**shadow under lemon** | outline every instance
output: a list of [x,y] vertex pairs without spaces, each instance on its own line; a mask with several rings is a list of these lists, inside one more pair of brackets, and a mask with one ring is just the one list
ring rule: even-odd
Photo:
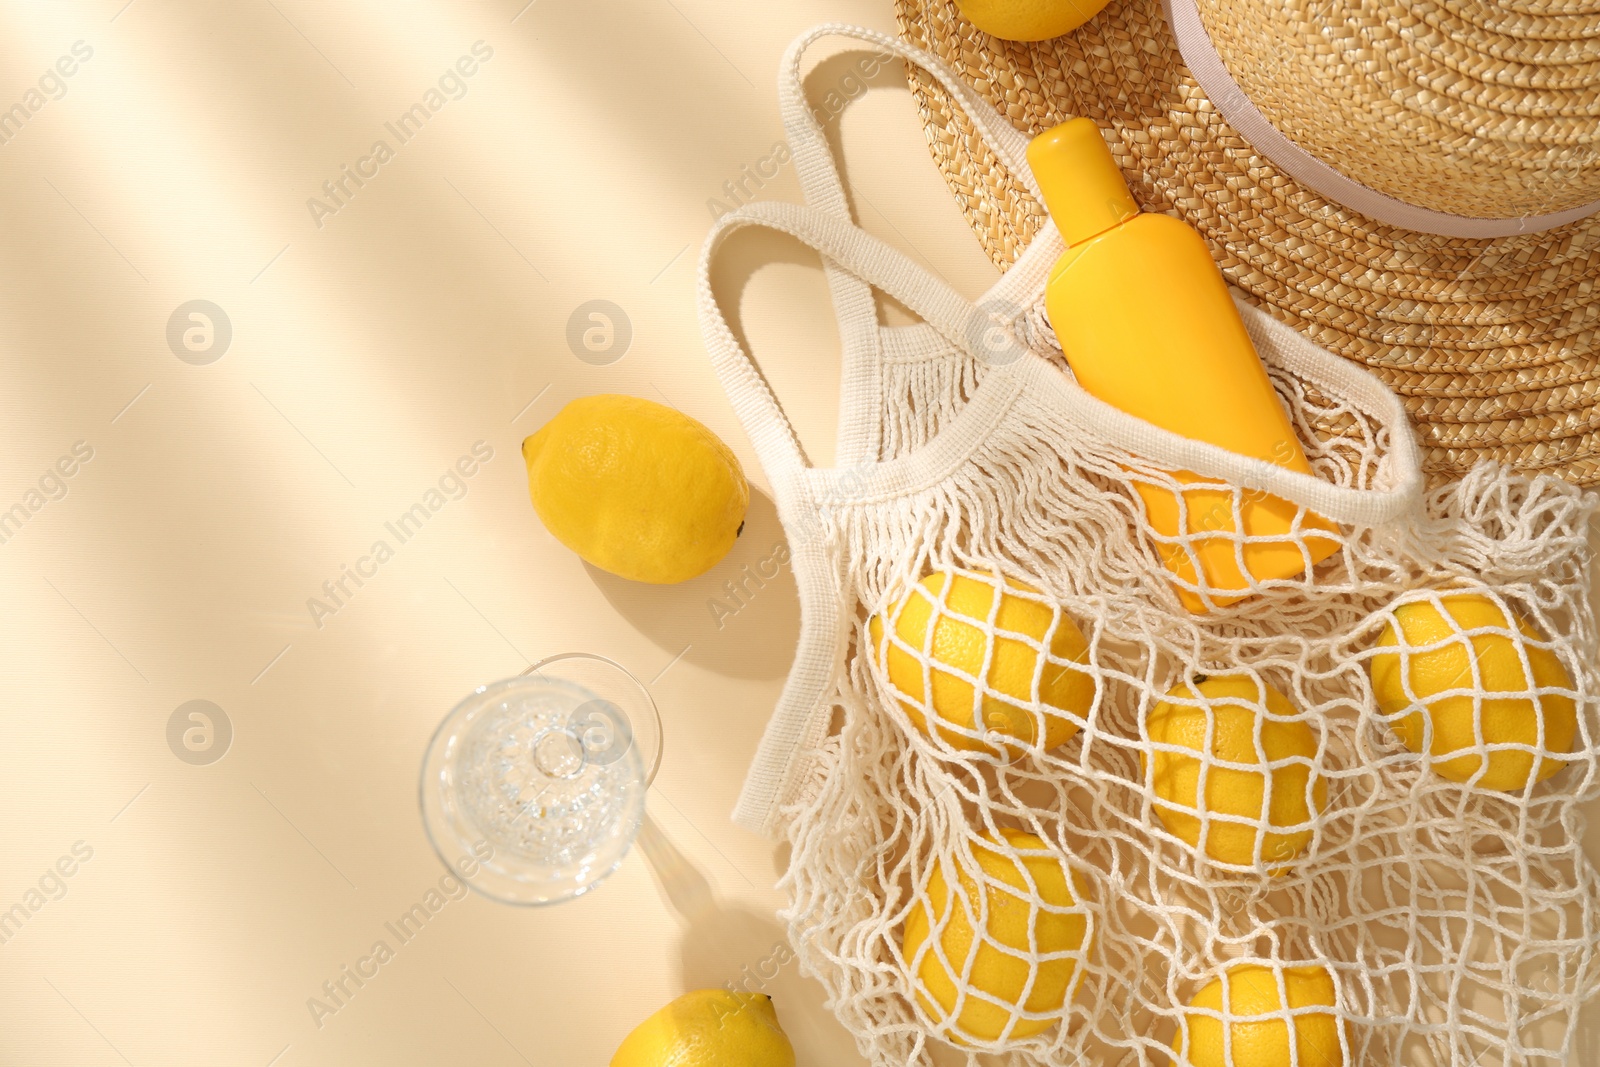
[[584,563],[592,581],[615,610],[665,652],[667,660],[683,652],[683,659],[730,678],[769,679],[783,676],[789,669],[797,646],[800,624],[798,593],[790,565],[790,551],[772,500],[753,486],[743,531],[726,557],[700,577],[669,585],[654,585],[626,580]]
[[683,991],[713,988],[771,996],[783,1027],[795,1050],[798,1067],[840,1067],[863,1062],[851,1036],[824,1006],[825,992],[820,983],[801,975],[784,929],[774,918],[720,902],[704,876],[646,814],[636,841],[668,904],[683,928],[680,946],[680,982]]

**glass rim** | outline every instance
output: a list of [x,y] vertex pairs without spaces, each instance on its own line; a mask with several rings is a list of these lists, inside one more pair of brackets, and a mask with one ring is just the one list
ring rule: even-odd
[[[652,735],[655,741],[654,749],[645,768],[644,783],[646,790],[652,786],[661,763],[664,745],[663,729],[659,710],[647,686],[627,668],[607,656],[585,652],[565,652],[548,656],[532,664],[514,677],[522,677],[541,672],[546,666],[568,660],[585,660],[597,662],[610,668],[626,678],[638,691],[644,711],[648,714]],[[633,726],[633,736],[636,743],[639,736],[639,730]]]

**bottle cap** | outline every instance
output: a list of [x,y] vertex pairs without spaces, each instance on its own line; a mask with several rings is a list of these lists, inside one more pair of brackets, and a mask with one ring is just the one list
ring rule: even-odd
[[1080,117],[1052,128],[1032,140],[1027,149],[1028,160],[1052,218],[1069,246],[1076,245],[1121,223],[1140,211],[1100,132],[1092,120]]

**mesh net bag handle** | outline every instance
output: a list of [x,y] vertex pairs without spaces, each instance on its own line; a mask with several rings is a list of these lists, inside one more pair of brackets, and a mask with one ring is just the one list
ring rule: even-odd
[[[1218,481],[1279,496],[1336,521],[1366,528],[1394,523],[1413,509],[1423,488],[1420,451],[1399,398],[1369,372],[1315,346],[1291,328],[1259,315],[1246,317],[1247,328],[1263,357],[1372,415],[1386,433],[1388,446],[1371,488],[1333,485],[1319,478],[1172,433],[1119,410],[1087,393],[1068,377],[1063,394],[1069,417],[1082,429],[1130,453],[1174,470],[1188,470]],[[702,253],[700,300],[701,322],[714,365],[771,478],[785,478],[808,465],[794,433],[770,389],[729,328],[710,286],[709,264],[724,238],[739,227],[758,225],[790,233],[863,282],[902,301],[950,343],[976,359],[994,362],[995,351],[973,343],[987,326],[1010,330],[902,253],[841,218],[811,207],[762,201],[723,216],[708,237]],[[1020,376],[1044,359],[1013,336],[1006,354],[987,371],[990,378]]]
[[[887,34],[845,24],[827,22],[804,33],[789,46],[780,63],[778,78],[780,113],[806,204],[844,221],[854,223],[849,197],[822,125],[805,95],[802,66],[807,51],[821,39],[840,36],[873,46],[879,55],[900,57],[906,64],[920,67],[944,85],[971,118],[979,135],[1036,196],[1040,195],[1026,164],[1027,139],[934,56]],[[824,264],[840,332],[843,368],[836,464],[843,468],[876,459],[881,442],[883,392],[877,378],[881,355],[881,336],[871,284],[825,255]],[[1049,269],[1065,248],[1051,222],[978,304],[997,312],[1015,329],[1026,331],[1022,316],[1040,292]]]
[[828,22],[805,32],[788,47],[780,64],[779,85],[780,109],[787,137],[798,162],[798,172],[808,204],[844,218],[849,218],[848,199],[821,126],[805,98],[801,74],[803,56],[815,42],[829,36],[851,38],[874,46],[883,54],[894,55],[930,73],[959,101],[988,145],[1036,198],[1043,198],[1026,165],[1027,137],[1005,120],[992,106],[956,76],[941,59],[895,37],[861,27]]

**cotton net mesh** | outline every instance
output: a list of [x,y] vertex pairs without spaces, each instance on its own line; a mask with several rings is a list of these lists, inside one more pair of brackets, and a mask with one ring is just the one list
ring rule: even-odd
[[[888,499],[862,499],[845,471],[820,505],[818,535],[841,566],[856,622],[832,691],[837,728],[815,756],[803,793],[781,816],[793,848],[788,919],[798,954],[874,1064],[981,1063],[1326,1067],[1330,1064],[1569,1064],[1579,1007],[1600,985],[1597,878],[1582,853],[1580,803],[1600,793],[1595,624],[1587,601],[1589,499],[1559,480],[1522,478],[1487,464],[1432,492],[1411,518],[1383,529],[1338,528],[1299,511],[1282,536],[1255,540],[1235,532],[1259,492],[1170,474],[1073,429],[1046,400],[1025,396],[953,478]],[[1381,487],[1388,441],[1368,414],[1273,365],[1272,374],[1315,475],[1343,487]],[[883,461],[922,446],[967,402],[986,366],[957,352],[915,359],[889,351],[884,366]],[[1315,565],[1241,590],[1210,587],[1198,556],[1218,542],[1243,566],[1264,543]],[[1166,535],[1154,526],[1140,485],[1200,508]],[[1040,323],[1019,318],[1016,332],[1039,344]],[[1520,787],[1486,788],[1521,766]]]

